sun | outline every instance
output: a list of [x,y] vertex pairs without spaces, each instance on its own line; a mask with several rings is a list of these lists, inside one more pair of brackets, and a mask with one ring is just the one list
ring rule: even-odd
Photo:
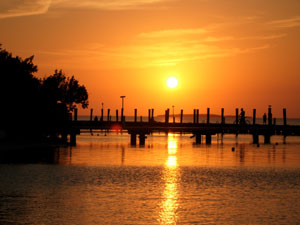
[[176,88],[178,84],[178,80],[174,77],[169,77],[166,83],[169,88]]

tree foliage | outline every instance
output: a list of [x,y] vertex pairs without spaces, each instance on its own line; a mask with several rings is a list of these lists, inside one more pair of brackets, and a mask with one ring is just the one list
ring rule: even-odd
[[[1,110],[1,114],[2,118],[13,118],[13,121],[17,121],[20,120],[19,115],[21,114],[29,120],[32,120],[35,115],[39,96],[39,92],[40,82],[33,74],[37,71],[37,66],[33,64],[33,56],[23,59],[19,57],[15,57],[0,46],[0,90]],[[7,119],[3,122],[6,123]]]
[[65,104],[67,107],[68,111],[73,111],[77,104],[81,104],[82,108],[88,108],[88,94],[86,89],[84,85],[79,85],[79,83],[73,76],[70,78],[65,76],[62,70],[55,70],[54,74],[46,78],[42,82],[42,88],[43,92],[47,95],[47,98],[51,101],[59,102]]
[[[34,56],[23,59],[17,56],[15,57],[9,52],[2,48],[0,43],[0,99],[1,103],[0,118],[0,131],[3,130],[14,133],[14,136],[17,131],[21,135],[25,135],[29,129],[36,132],[48,130],[55,130],[57,125],[60,124],[61,118],[66,118],[66,113],[72,111],[78,103],[84,108],[88,108],[88,94],[86,88],[77,81],[74,76],[68,77],[60,70],[56,70],[54,74],[43,79],[39,79],[33,75],[39,70],[33,62]],[[19,130],[24,128],[24,131]]]

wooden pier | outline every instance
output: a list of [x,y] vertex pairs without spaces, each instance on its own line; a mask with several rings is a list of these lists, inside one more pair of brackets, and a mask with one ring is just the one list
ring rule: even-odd
[[130,141],[131,145],[136,145],[138,135],[139,141],[139,145],[143,146],[148,135],[155,132],[192,134],[195,139],[196,144],[202,144],[202,137],[205,136],[205,143],[211,145],[212,135],[221,134],[221,135],[228,134],[233,134],[237,135],[242,134],[249,134],[253,136],[253,144],[259,144],[259,136],[264,136],[264,144],[270,144],[271,136],[276,135],[281,135],[284,137],[284,141],[287,136],[300,136],[300,125],[287,125],[286,109],[283,109],[283,125],[276,125],[276,119],[272,117],[271,107],[268,108],[268,116],[266,124],[256,124],[256,109],[253,110],[252,124],[241,121],[238,108],[236,111],[236,118],[235,123],[231,124],[225,123],[224,108],[221,109],[221,123],[210,123],[210,108],[207,109],[206,123],[199,123],[199,110],[194,108],[193,123],[183,123],[183,110],[181,110],[180,121],[176,123],[173,116],[173,122],[169,122],[170,114],[169,116],[170,111],[168,108],[165,112],[165,122],[156,122],[154,119],[154,109],[149,109],[148,114],[148,121],[143,122],[142,119],[138,122],[137,109],[134,110],[134,122],[125,122],[125,116],[121,112],[121,120],[119,121],[117,109],[116,114],[115,121],[111,121],[111,117],[109,116],[110,110],[108,112],[107,121],[103,121],[103,112],[101,112],[100,120],[92,120],[92,116],[93,110],[91,110],[91,114],[90,121],[77,121],[77,110],[75,111],[74,118],[70,125],[71,125],[70,141],[72,145],[76,145],[76,135],[80,133],[80,130],[116,130],[118,131],[123,130],[128,132],[131,136]]

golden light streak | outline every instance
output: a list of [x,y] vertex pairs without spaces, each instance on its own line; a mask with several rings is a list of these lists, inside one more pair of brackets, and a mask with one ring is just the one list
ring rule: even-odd
[[176,224],[177,218],[177,214],[176,214],[178,207],[178,174],[179,172],[177,162],[177,155],[176,157],[177,149],[177,140],[175,136],[169,136],[168,139],[168,157],[165,164],[165,167],[162,179],[165,183],[165,188],[163,194],[163,199],[161,204],[160,219],[161,220],[159,220],[161,224]]

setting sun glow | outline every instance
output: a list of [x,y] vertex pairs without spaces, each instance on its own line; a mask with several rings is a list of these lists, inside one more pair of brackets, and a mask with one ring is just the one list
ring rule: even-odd
[[[175,105],[177,110],[183,109],[185,114],[191,114],[197,105],[210,107],[213,113],[218,113],[222,107],[227,115],[235,115],[235,108],[244,107],[247,116],[251,114],[253,107],[257,110],[257,117],[261,118],[271,104],[273,117],[282,118],[282,108],[287,108],[288,117],[299,117],[300,113],[299,97],[300,83],[300,68],[299,64],[300,52],[300,0],[277,1],[263,0],[256,1],[250,0],[243,1],[229,0],[208,1],[162,0],[67,0],[0,0],[0,47],[22,58],[34,55],[33,62],[39,70],[34,74],[40,79],[52,75],[55,70],[63,70],[67,76],[73,76],[87,89],[89,106],[84,109],[78,105],[78,115],[89,116],[91,108],[97,117],[103,107],[105,113],[109,109],[112,117],[117,109],[120,115],[121,105],[120,96],[126,96],[124,112],[127,116],[132,116],[135,108],[140,116],[147,116],[149,107],[155,109],[155,115],[164,114],[166,108]],[[202,107],[200,114],[206,113]]]
[[176,88],[178,84],[178,80],[174,77],[170,77],[169,79],[168,77],[167,83],[166,83],[169,88]]

